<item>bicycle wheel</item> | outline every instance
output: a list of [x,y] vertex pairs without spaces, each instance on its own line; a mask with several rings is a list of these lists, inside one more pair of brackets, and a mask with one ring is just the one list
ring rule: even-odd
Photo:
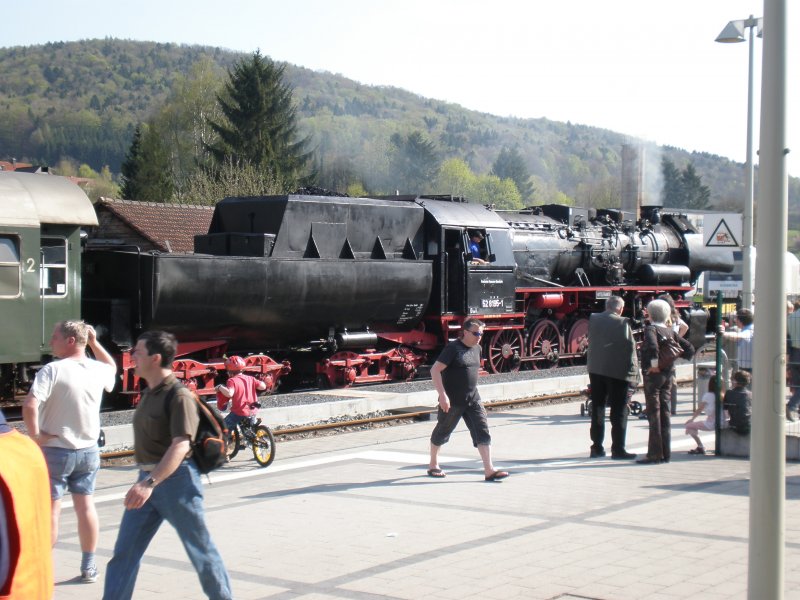
[[255,429],[255,435],[252,441],[252,447],[255,460],[263,467],[269,466],[273,462],[275,455],[275,442],[273,434],[269,427],[261,425]]
[[240,431],[238,427],[234,427],[229,433],[229,436],[227,448],[227,456],[229,460],[232,460],[238,453],[241,441],[241,436]]

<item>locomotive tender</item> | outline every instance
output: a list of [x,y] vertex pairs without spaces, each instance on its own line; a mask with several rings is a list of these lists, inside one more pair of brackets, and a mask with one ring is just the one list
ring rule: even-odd
[[[700,234],[679,214],[657,208],[643,209],[643,217],[636,224],[614,209],[593,211],[555,205],[505,212],[443,196],[404,196],[357,198],[310,195],[227,198],[217,204],[208,234],[196,236],[194,255],[162,254],[125,247],[86,248],[83,254],[82,316],[97,326],[105,343],[119,351],[123,374],[121,392],[134,394],[138,386],[128,354],[140,330],[160,327],[176,334],[181,344],[174,370],[202,394],[209,394],[223,373],[225,353],[245,354],[249,373],[260,376],[272,390],[287,376],[327,386],[410,378],[457,334],[464,319],[472,315],[486,322],[483,344],[486,370],[497,372],[548,367],[585,357],[589,315],[599,310],[611,292],[625,296],[627,315],[640,319],[643,303],[666,291],[681,300],[702,270],[730,270],[733,256],[729,250],[704,248]],[[482,232],[481,253],[487,264],[474,264],[467,247],[470,233]]]

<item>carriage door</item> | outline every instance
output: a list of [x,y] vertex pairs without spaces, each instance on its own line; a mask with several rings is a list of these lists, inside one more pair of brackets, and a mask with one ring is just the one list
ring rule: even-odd
[[79,283],[74,275],[79,261],[80,242],[77,229],[48,226],[42,226],[40,254],[39,289],[41,300],[41,340],[43,350],[49,349],[50,336],[56,323],[60,321],[80,318],[79,295]]
[[462,229],[443,228],[445,256],[445,268],[446,274],[444,278],[445,298],[445,312],[460,314],[465,314],[465,288],[466,290],[464,235]]

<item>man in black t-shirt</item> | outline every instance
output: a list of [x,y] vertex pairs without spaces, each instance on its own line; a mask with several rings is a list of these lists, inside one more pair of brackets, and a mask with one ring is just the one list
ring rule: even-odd
[[447,474],[439,467],[438,456],[440,447],[449,441],[450,436],[462,417],[472,437],[473,444],[478,450],[483,463],[486,481],[495,481],[503,479],[508,476],[508,472],[495,469],[491,457],[491,443],[486,412],[477,389],[477,380],[480,363],[480,339],[483,334],[484,324],[478,319],[470,318],[464,321],[460,338],[447,345],[437,359],[431,370],[431,376],[438,394],[439,407],[437,424],[431,436],[429,468],[427,472],[430,477],[443,478]]

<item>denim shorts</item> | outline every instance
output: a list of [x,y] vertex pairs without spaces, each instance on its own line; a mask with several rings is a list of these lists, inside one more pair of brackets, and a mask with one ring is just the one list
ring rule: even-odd
[[71,494],[89,495],[93,494],[95,488],[96,476],[100,466],[99,448],[95,445],[87,448],[77,450],[53,447],[43,447],[42,449],[48,468],[52,500],[61,499],[67,489]]

